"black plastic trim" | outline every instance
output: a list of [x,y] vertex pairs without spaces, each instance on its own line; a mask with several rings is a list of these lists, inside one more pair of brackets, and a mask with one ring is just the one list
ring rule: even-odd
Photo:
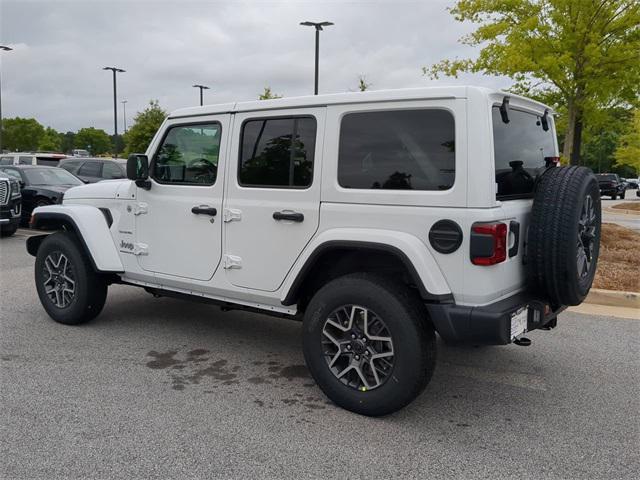
[[343,241],[329,241],[322,244],[316,248],[307,260],[301,269],[284,299],[281,303],[286,306],[292,305],[296,303],[298,294],[307,275],[321,255],[333,249],[343,249],[348,248],[355,249],[378,250],[393,254],[399,258],[410,273],[412,279],[418,288],[421,298],[427,302],[445,303],[449,302],[453,302],[453,294],[444,294],[440,295],[430,293],[425,287],[417,271],[410,260],[404,252],[396,247],[381,243],[354,241]]
[[113,218],[111,213],[109,209],[108,208],[100,207],[99,209],[103,214],[105,218],[107,225],[110,229],[113,223]]
[[520,236],[520,224],[518,221],[512,220],[509,227],[509,231],[514,234],[514,238],[515,237],[513,246],[508,250],[508,254],[509,258],[513,257],[517,255],[519,250]]

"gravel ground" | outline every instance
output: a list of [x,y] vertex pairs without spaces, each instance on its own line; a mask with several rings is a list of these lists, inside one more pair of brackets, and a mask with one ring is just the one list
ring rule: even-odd
[[24,252],[24,235],[0,241],[0,479],[226,478],[427,478],[636,479],[640,467],[638,448],[640,441],[640,321],[564,313],[556,330],[531,333],[532,347],[447,347],[440,342],[437,372],[424,394],[406,409],[388,417],[375,419],[358,416],[331,405],[309,377],[302,360],[300,323],[240,312],[223,313],[214,307],[168,299],[155,299],[141,290],[118,286],[111,288],[106,309],[93,323],[78,327],[66,327],[50,321],[38,303],[32,279],[33,259]]

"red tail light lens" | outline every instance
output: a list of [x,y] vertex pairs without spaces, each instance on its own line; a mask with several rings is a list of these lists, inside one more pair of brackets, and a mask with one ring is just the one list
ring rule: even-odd
[[472,225],[471,244],[471,262],[476,265],[487,266],[497,264],[506,260],[507,254],[507,235],[508,229],[506,224],[502,223],[481,223]]

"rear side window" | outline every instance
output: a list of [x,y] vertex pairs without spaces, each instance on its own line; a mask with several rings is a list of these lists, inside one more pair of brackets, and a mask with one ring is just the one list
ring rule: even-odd
[[36,163],[37,165],[50,166],[58,166],[60,161],[59,159],[47,157],[36,157]]
[[300,188],[308,187],[312,184],[316,133],[316,119],[311,117],[295,117],[291,118],[274,118],[246,121],[242,127],[241,147],[238,177],[239,185],[253,187]]
[[102,166],[101,162],[95,162],[86,162],[82,165],[78,171],[78,175],[90,177],[100,177],[101,175]]
[[544,170],[546,162],[545,157],[556,157],[553,128],[544,131],[540,117],[534,114],[512,109],[508,111],[509,123],[503,123],[498,106],[492,108],[492,117],[494,142],[495,174],[497,186],[497,198],[502,200],[512,198],[519,198],[532,195],[536,176]]
[[453,115],[448,111],[440,109],[425,109],[421,110],[405,110],[353,113],[345,115],[342,120],[340,132],[338,167],[338,180],[341,187],[355,189],[418,190],[445,190],[452,187],[455,179],[455,124]]
[[19,164],[22,165],[31,165],[32,163],[32,157],[30,156],[20,156],[19,159]]
[[0,165],[13,165],[13,157],[3,156],[5,157],[0,157]]
[[103,166],[102,178],[107,179],[119,179],[124,178],[124,172],[122,168],[118,164],[110,162],[105,162]]
[[73,161],[69,161],[61,164],[60,167],[72,173],[76,173],[77,170],[80,163],[81,162]]

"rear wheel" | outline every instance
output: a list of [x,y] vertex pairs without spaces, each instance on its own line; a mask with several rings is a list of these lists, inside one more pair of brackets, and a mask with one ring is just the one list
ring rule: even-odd
[[309,304],[304,318],[303,341],[305,359],[312,376],[326,395],[339,406],[362,415],[378,416],[392,413],[406,406],[420,394],[429,382],[435,367],[436,352],[435,333],[426,318],[426,311],[416,296],[407,288],[380,276],[369,274],[351,274],[332,281],[319,290]]
[[104,278],[95,272],[87,255],[74,234],[70,232],[59,232],[50,235],[44,239],[37,253],[35,265],[35,279],[38,295],[43,306],[51,318],[57,322],[70,325],[83,323],[96,317],[100,312],[105,304],[107,292],[107,284]]

